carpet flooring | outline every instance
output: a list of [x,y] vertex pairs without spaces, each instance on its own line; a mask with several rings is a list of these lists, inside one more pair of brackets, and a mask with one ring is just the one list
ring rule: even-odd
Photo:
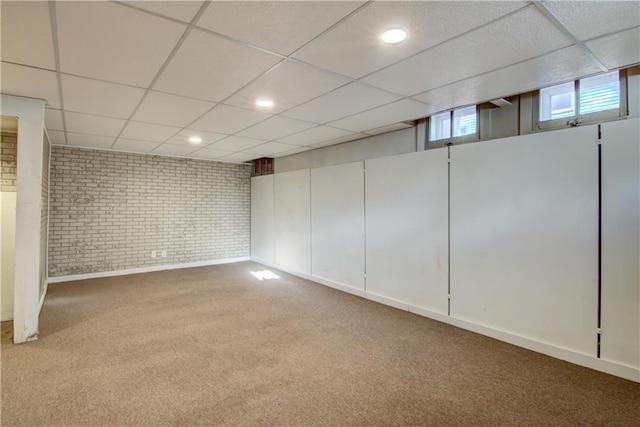
[[562,425],[638,425],[640,418],[640,384],[584,368],[332,289],[276,271],[282,278],[259,282],[249,273],[265,268],[252,262],[51,284],[41,315],[40,340],[20,345],[2,342],[1,425],[8,426],[65,425],[89,426],[168,425]]

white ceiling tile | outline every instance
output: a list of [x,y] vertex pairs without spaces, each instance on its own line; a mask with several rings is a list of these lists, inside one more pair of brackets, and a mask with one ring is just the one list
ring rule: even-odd
[[640,27],[612,35],[603,37],[586,43],[586,45],[607,68],[613,69],[639,63],[640,61]]
[[542,87],[599,72],[599,68],[577,46],[572,46],[553,53],[480,76],[474,77],[421,94],[414,98],[426,102],[439,105],[444,109],[452,108],[465,105],[475,104],[532,90]]
[[113,146],[112,149],[116,150],[138,152],[147,153],[151,151],[160,145],[159,143],[155,142],[143,141],[119,138]]
[[254,159],[258,157],[254,154],[248,153],[233,153],[231,154],[221,158],[220,160],[226,162],[235,162],[240,163],[249,161]]
[[1,79],[0,84],[2,93],[5,94],[45,99],[48,107],[55,108],[60,108],[60,102],[57,78],[54,72],[28,67],[11,64],[2,62],[1,67]]
[[360,132],[403,121],[416,119],[424,117],[439,110],[435,107],[429,106],[422,103],[406,99],[403,99],[371,110],[329,123],[332,126],[357,132]]
[[368,130],[364,132],[368,135],[376,135],[404,129],[408,128],[413,127],[413,125],[401,122],[402,123],[398,123],[377,128]]
[[352,132],[327,126],[320,126],[280,139],[279,141],[290,144],[299,145],[309,145],[345,136],[352,134]]
[[640,2],[636,1],[568,1],[545,1],[544,6],[574,35],[580,40],[584,40],[640,25]]
[[125,118],[129,117],[144,94],[144,90],[130,87],[67,75],[62,75],[62,85],[65,109],[75,111],[81,111],[87,113],[106,116]]
[[186,29],[186,26],[133,9],[110,2],[56,2],[57,28],[61,71],[73,74],[126,84],[147,87],[151,82]]
[[281,115],[293,118],[318,123],[325,123],[375,107],[401,99],[401,97],[378,89],[355,82],[353,82],[334,91],[285,112]]
[[48,131],[55,130],[61,131],[64,130],[62,112],[58,110],[46,108],[45,111],[45,126]]
[[[177,145],[184,145],[193,147],[198,148],[206,146],[218,141],[228,136],[229,135],[210,132],[206,132],[198,130],[192,129],[185,129],[167,141],[166,142]],[[189,139],[192,137],[200,137],[203,141],[199,144],[190,143]]]
[[199,149],[193,146],[179,145],[164,143],[155,148],[152,153],[155,154],[173,156],[183,156],[195,151]]
[[160,124],[178,126],[182,127],[186,126],[217,104],[214,103],[182,97],[153,91],[149,91],[147,95],[132,118],[136,120]]
[[168,139],[180,131],[180,128],[176,127],[145,123],[133,121],[129,121],[122,132],[121,137],[129,139],[135,139],[145,141],[149,141],[162,142]]
[[220,37],[197,30],[192,30],[155,85],[157,90],[214,101],[220,101],[227,97],[281,60],[281,58],[228,40]]
[[316,126],[315,124],[279,116],[274,116],[247,129],[237,134],[241,136],[266,140],[274,140],[302,131]]
[[49,3],[42,1],[37,2],[3,1],[0,4],[2,18],[0,34],[2,57],[3,61],[13,62],[47,69],[55,70],[55,64],[49,8]]
[[112,137],[100,136],[73,133],[67,132],[67,140],[69,145],[84,147],[95,148],[101,148],[106,149],[110,148],[116,138]]
[[389,90],[409,96],[453,82],[538,56],[572,44],[571,40],[559,30],[536,8],[532,6],[524,10],[441,45],[368,76],[364,80]]
[[65,111],[65,118],[66,128],[69,132],[89,134],[104,136],[117,136],[124,126],[127,120],[76,113]]
[[277,142],[270,142],[245,150],[246,153],[254,154],[260,156],[274,156],[279,153],[289,151],[297,147],[293,145]]
[[260,110],[255,105],[256,99],[271,99],[275,105],[268,111],[275,114],[296,106],[350,82],[349,79],[325,72],[308,65],[285,60],[224,102],[227,104]]
[[219,104],[211,111],[191,125],[192,128],[207,131],[231,134],[238,132],[272,116],[270,114],[233,107],[225,105]]
[[355,133],[350,135],[325,141],[313,144],[312,143],[312,147],[317,148],[336,145],[339,144],[367,137],[368,135],[359,133]]
[[235,136],[230,136],[213,144],[206,148],[223,150],[235,152],[236,151],[242,151],[265,143],[267,140],[262,140],[256,139],[246,138]]
[[61,131],[51,130],[47,130],[47,132],[51,144],[66,144],[65,135],[65,133]]
[[[510,2],[496,1],[470,2],[413,2],[409,1],[387,2],[382,1],[373,3],[309,44],[296,53],[293,57],[354,77],[360,77],[435,45],[513,11],[524,6],[527,2],[515,1]],[[391,45],[381,42],[379,37],[382,32],[394,28],[403,28],[409,33],[405,41],[396,45]]]
[[212,2],[197,23],[200,26],[248,43],[283,54],[289,54],[338,21],[364,3],[363,1],[354,2],[346,1],[333,2],[317,1],[280,2],[276,1],[252,2],[230,1],[232,2]]
[[204,148],[187,155],[187,157],[194,158],[213,160],[232,154],[227,151],[217,150]]
[[179,20],[188,23],[192,20],[199,9],[202,5],[203,1],[169,1],[165,0],[163,1],[125,1],[124,3],[143,9]]

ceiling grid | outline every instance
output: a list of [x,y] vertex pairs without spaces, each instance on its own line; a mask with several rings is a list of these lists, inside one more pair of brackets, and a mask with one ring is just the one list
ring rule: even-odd
[[[449,2],[361,1],[335,2],[171,2],[2,2],[2,93],[47,98],[46,124],[57,143],[97,148],[224,161],[241,162],[260,156],[277,157],[409,126],[407,122],[453,107],[469,105],[608,70],[640,63],[640,3],[632,2],[511,1]],[[389,46],[378,40],[382,30],[401,27],[410,34],[404,42]],[[253,106],[258,98],[268,98],[276,104],[270,109]],[[48,14],[49,23],[30,34],[28,23],[44,21]],[[192,135],[202,139],[200,146],[188,143]]]
[[568,28],[562,24],[558,18],[539,0],[532,0],[534,4],[543,14],[569,37],[570,37],[577,46],[579,46],[590,59],[593,60],[596,65],[600,70],[604,72],[608,71],[607,67],[591,52],[586,45],[570,32]]
[[147,96],[158,80],[179,49],[180,48],[191,31],[194,23],[202,14],[209,4],[205,2],[202,5],[170,53],[149,85],[144,94],[134,109],[129,118],[118,134],[113,144],[110,148],[113,148],[131,119],[131,117],[135,115]]

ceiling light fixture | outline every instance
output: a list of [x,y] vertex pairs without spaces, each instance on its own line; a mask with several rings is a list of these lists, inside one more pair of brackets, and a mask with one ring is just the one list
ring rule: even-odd
[[384,32],[380,35],[381,40],[386,43],[393,44],[401,42],[406,39],[407,35],[407,31],[400,29],[391,29]]
[[202,143],[202,138],[198,136],[192,136],[189,138],[189,142],[192,144],[198,144]]
[[274,103],[272,100],[266,99],[258,99],[257,101],[256,99],[255,105],[259,107],[268,108],[273,107]]

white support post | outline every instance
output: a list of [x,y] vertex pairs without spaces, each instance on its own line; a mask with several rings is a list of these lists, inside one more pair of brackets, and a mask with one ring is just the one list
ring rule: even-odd
[[42,180],[44,115],[44,100],[0,95],[0,114],[18,117],[16,234],[14,291],[14,342],[18,343],[36,340],[38,336],[40,273],[41,186]]

